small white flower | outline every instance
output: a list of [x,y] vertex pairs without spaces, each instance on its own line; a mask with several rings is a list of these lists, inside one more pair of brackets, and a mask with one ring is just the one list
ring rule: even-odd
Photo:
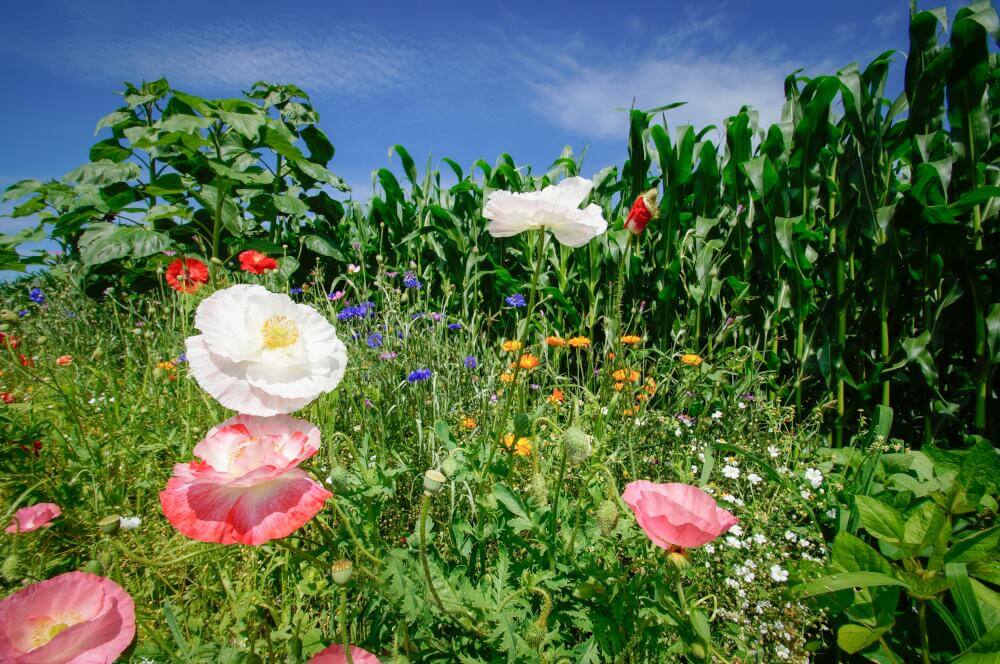
[[674,433],[676,437],[681,437],[683,434],[681,427],[677,427]]
[[778,447],[772,445],[767,448],[768,453],[771,458],[776,458],[780,455],[780,451]]
[[828,518],[832,520],[836,518],[837,514],[837,513],[836,509],[832,508],[828,510],[825,513]]
[[804,474],[805,478],[811,485],[813,489],[818,489],[822,483],[824,478],[822,472],[814,468],[808,468]]
[[789,649],[784,645],[778,645],[775,649],[775,653],[777,657],[784,660],[789,658],[791,653]]
[[708,553],[710,554],[714,554],[716,550],[714,544],[710,543],[704,546],[704,550]]
[[742,543],[737,537],[731,536],[727,536],[725,540],[726,545],[732,548],[738,549],[742,548]]
[[725,578],[724,582],[727,587],[734,588],[739,588],[739,584],[736,580],[729,578]]
[[784,538],[786,541],[793,542],[797,541],[798,537],[795,533],[787,529],[784,534]]
[[788,571],[780,567],[780,565],[775,564],[770,567],[770,577],[776,582],[786,582],[788,579]]
[[735,479],[739,478],[740,474],[739,468],[730,464],[728,464],[722,468],[722,474],[727,478],[731,479]]
[[737,407],[741,410],[745,409],[746,408],[746,404],[742,401],[740,401],[737,405]]
[[761,545],[767,543],[767,539],[763,534],[757,533],[753,535],[753,539],[756,544]]
[[753,485],[757,485],[762,481],[762,477],[755,473],[751,472],[747,477],[747,480]]
[[812,499],[812,494],[809,490],[804,489],[800,491],[800,494],[804,500],[808,500],[807,501]]
[[137,528],[141,525],[142,519],[136,516],[131,517],[119,517],[119,525],[122,530],[131,530]]
[[737,537],[741,536],[745,533],[742,528],[739,524],[736,524],[731,527],[728,532],[733,535],[737,536]]
[[573,247],[580,247],[607,230],[607,222],[603,217],[601,206],[592,203],[582,210],[579,206],[588,197],[594,182],[581,177],[573,176],[539,191],[520,193],[498,190],[490,194],[484,207],[483,216],[490,221],[486,230],[494,237],[504,238],[515,236],[526,230],[548,228],[560,243]]
[[720,420],[723,416],[723,412],[719,410],[715,410],[711,415],[712,420]]

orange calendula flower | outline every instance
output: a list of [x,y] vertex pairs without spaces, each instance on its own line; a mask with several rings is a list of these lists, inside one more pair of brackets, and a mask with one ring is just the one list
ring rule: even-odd
[[607,359],[610,360],[614,360],[616,356],[617,355],[613,352],[608,352],[607,355]]
[[545,341],[548,346],[553,347],[564,347],[566,344],[566,340],[558,336],[548,336]]
[[507,352],[515,352],[521,349],[522,345],[521,341],[513,340],[507,340],[502,343],[502,349]]
[[551,394],[547,399],[548,402],[557,405],[563,403],[565,399],[565,395],[563,391],[557,388],[554,388]]
[[500,376],[501,382],[505,383],[509,383],[513,382],[514,378],[514,374],[509,371],[504,371]]
[[582,336],[571,337],[567,342],[569,346],[576,348],[586,348],[590,346],[591,342],[589,338]]
[[644,390],[650,395],[653,395],[656,391],[657,385],[656,381],[652,377],[646,378]]
[[471,417],[467,416],[462,418],[461,422],[461,426],[466,429],[470,430],[476,428],[477,424],[476,420]]
[[60,366],[67,366],[73,363],[73,357],[69,354],[58,357],[56,360],[56,364]]
[[624,383],[620,382],[616,382],[614,385],[614,389],[617,391],[621,391],[624,387]]
[[683,354],[680,358],[681,363],[690,366],[697,366],[701,365],[703,361],[702,357],[696,354]]
[[633,370],[619,369],[612,374],[615,381],[622,382],[628,381],[633,382],[638,382],[641,378],[639,371]]
[[525,370],[537,367],[540,363],[539,359],[535,356],[529,353],[524,353],[519,359],[517,363],[511,363],[512,369],[517,364],[519,364],[520,368]]
[[621,337],[621,342],[628,345],[636,345],[642,343],[642,337],[635,335],[626,335]]
[[530,440],[522,437],[517,442],[515,446],[515,454],[522,456],[529,456],[532,452],[532,445]]

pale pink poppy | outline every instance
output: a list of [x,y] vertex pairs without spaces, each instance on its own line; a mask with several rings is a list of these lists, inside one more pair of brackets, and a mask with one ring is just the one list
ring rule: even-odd
[[[308,664],[346,664],[348,660],[345,654],[345,650],[343,646],[339,644],[335,644],[316,654],[310,659]],[[379,659],[375,655],[356,646],[350,645],[350,654],[354,664],[381,664]]]
[[719,507],[713,497],[697,487],[680,483],[658,484],[643,480],[628,483],[622,498],[634,512],[637,522],[654,544],[667,550],[698,547],[713,540],[736,524],[739,520],[729,512]]
[[10,524],[4,532],[11,533],[25,533],[51,526],[51,521],[61,515],[61,508],[53,503],[41,503],[22,508],[16,511]]
[[269,417],[238,415],[211,429],[192,451],[202,460],[176,464],[172,478],[160,495],[161,506],[166,517],[179,532],[195,540],[225,544],[238,543],[256,545],[289,535],[315,516],[332,495],[297,465],[317,453],[320,442],[320,431],[310,423],[284,415]]
[[118,584],[106,578],[75,570],[29,586],[0,601],[0,661],[15,664],[103,664],[113,662],[128,647],[135,635],[135,617],[133,600]]

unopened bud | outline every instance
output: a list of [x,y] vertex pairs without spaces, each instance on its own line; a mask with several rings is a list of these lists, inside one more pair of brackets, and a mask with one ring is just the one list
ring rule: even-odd
[[575,465],[583,461],[589,457],[592,451],[592,437],[576,426],[571,426],[564,432],[563,441],[568,461],[571,465]]
[[210,262],[214,265],[219,266],[223,266],[223,261],[217,257],[211,257]]
[[331,566],[331,575],[335,583],[340,586],[346,585],[351,579],[353,572],[353,565],[351,561],[345,559],[341,559],[334,562]]
[[548,488],[544,474],[540,473],[535,473],[531,478],[528,489],[529,494],[539,506],[544,506],[548,504]]
[[440,490],[447,479],[443,473],[436,469],[430,469],[425,472],[423,483],[424,490],[427,495],[434,494]]
[[23,572],[22,563],[20,558],[16,553],[12,552],[4,559],[2,566],[0,566],[0,573],[7,582],[11,583],[15,583],[20,580]]
[[624,227],[632,233],[637,235],[642,233],[649,221],[659,215],[659,208],[657,204],[658,192],[653,188],[637,196],[629,212],[625,222]]
[[700,643],[695,643],[691,645],[691,652],[697,659],[704,660],[707,654],[705,647]]
[[449,456],[445,458],[441,465],[441,470],[443,474],[447,477],[453,476],[457,469],[457,462],[453,456],[449,455]]
[[618,522],[620,515],[619,509],[615,501],[611,499],[605,499],[598,507],[596,513],[596,518],[600,531],[603,536],[608,536],[615,528]]
[[87,572],[91,574],[98,575],[103,571],[102,567],[99,561],[93,559],[86,562],[81,569],[85,572]]

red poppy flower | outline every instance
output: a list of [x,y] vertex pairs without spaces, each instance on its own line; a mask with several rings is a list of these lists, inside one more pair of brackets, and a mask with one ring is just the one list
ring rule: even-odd
[[35,363],[33,359],[23,354],[19,354],[19,359],[21,366],[31,368],[35,367]]
[[13,349],[17,349],[20,345],[20,338],[14,335],[0,332],[0,346],[1,346]]
[[260,252],[253,250],[247,250],[239,253],[239,259],[242,270],[254,274],[261,274],[270,270],[275,270],[279,267],[276,260]]
[[651,219],[659,214],[659,208],[657,204],[657,200],[658,194],[656,189],[651,189],[636,197],[625,222],[624,227],[636,235],[642,233],[648,223]]
[[0,395],[0,401],[3,401],[3,403],[8,404],[15,403],[16,399],[12,392],[2,392]]
[[202,262],[193,258],[182,259],[178,258],[169,265],[166,271],[166,280],[169,286],[178,292],[187,293],[194,293],[200,286],[208,281],[209,275],[207,266]]

